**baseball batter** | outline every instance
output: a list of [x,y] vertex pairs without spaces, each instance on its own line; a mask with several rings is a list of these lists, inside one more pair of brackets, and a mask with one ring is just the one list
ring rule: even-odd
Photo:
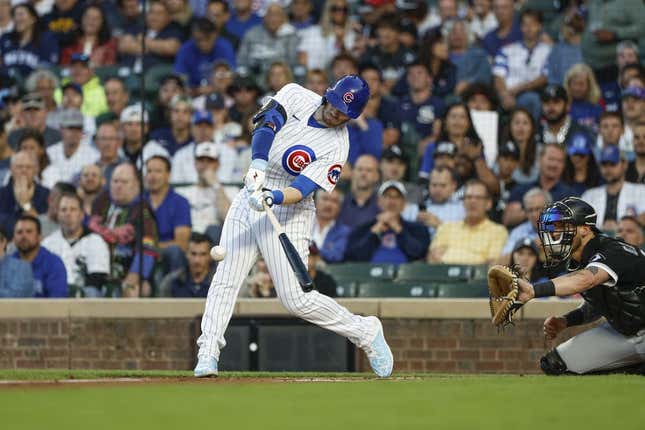
[[369,97],[369,90],[365,81],[358,76],[350,75],[342,78],[321,97],[297,84],[288,84],[263,106],[254,118],[254,129],[252,135],[252,161],[245,179],[245,186],[234,199],[226,218],[220,243],[230,254],[220,263],[211,284],[201,325],[202,334],[197,342],[199,347],[198,360],[194,373],[197,377],[218,375],[217,365],[221,349],[226,345],[224,334],[232,314],[239,289],[260,253],[266,262],[280,300],[289,312],[315,324],[344,336],[366,352],[372,368],[379,377],[390,376],[393,365],[393,356],[384,338],[382,325],[377,317],[363,317],[353,314],[330,298],[315,291],[304,293],[301,289],[269,220],[265,214],[263,204],[276,205],[273,211],[306,264],[314,214],[313,192],[319,187],[328,192],[335,187],[348,154],[349,144],[346,122],[360,115]]
[[525,303],[535,297],[564,296],[580,293],[585,301],[581,307],[565,315],[548,317],[544,323],[544,335],[552,339],[567,327],[585,324],[605,316],[605,322],[576,336],[561,344],[541,358],[540,363],[543,372],[552,375],[571,373],[580,374],[620,370],[643,372],[645,360],[645,252],[620,240],[601,235],[596,227],[597,215],[593,207],[579,198],[569,197],[548,207],[542,212],[538,222],[538,233],[543,244],[548,263],[553,266],[568,261],[568,274],[533,285],[524,280],[519,281],[520,292],[518,300]]

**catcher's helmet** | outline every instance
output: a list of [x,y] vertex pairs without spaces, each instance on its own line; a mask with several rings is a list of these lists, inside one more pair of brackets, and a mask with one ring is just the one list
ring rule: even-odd
[[568,197],[546,207],[540,215],[538,222],[538,233],[544,248],[547,266],[555,266],[569,259],[571,255],[573,240],[577,232],[577,226],[588,226],[596,233],[600,233],[596,226],[597,215],[593,207],[583,200],[576,197]]
[[354,119],[360,115],[369,99],[370,93],[368,86],[365,80],[359,76],[355,75],[347,75],[337,81],[333,86],[328,88],[325,93],[323,99],[323,103],[328,102],[334,107],[344,114]]

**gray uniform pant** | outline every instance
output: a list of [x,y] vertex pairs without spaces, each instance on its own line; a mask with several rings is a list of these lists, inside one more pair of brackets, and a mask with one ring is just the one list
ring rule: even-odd
[[603,371],[616,369],[645,362],[645,329],[632,336],[626,336],[616,331],[609,323],[605,322],[570,339],[556,347],[557,351],[567,366],[568,371],[580,374],[596,371]]

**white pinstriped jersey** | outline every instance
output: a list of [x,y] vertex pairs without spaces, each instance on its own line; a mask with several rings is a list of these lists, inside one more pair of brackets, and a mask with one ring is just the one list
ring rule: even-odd
[[[276,134],[269,153],[264,187],[271,189],[281,189],[290,185],[299,174],[304,175],[328,192],[334,188],[340,177],[341,169],[347,159],[349,148],[349,141],[348,132],[345,126],[334,128],[319,128],[308,125],[309,119],[321,104],[321,97],[315,93],[300,86],[292,83],[285,86],[273,97],[286,111],[287,119],[280,131]],[[313,207],[313,198],[310,196],[295,206]]]

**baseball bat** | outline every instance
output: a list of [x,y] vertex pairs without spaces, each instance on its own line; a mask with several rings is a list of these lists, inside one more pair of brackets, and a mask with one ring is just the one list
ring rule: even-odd
[[296,276],[300,286],[304,292],[309,292],[313,290],[314,284],[308,272],[307,268],[300,257],[295,247],[286,234],[283,228],[280,224],[272,210],[264,201],[263,203],[266,213],[274,229],[278,235],[281,245],[290,264]]

